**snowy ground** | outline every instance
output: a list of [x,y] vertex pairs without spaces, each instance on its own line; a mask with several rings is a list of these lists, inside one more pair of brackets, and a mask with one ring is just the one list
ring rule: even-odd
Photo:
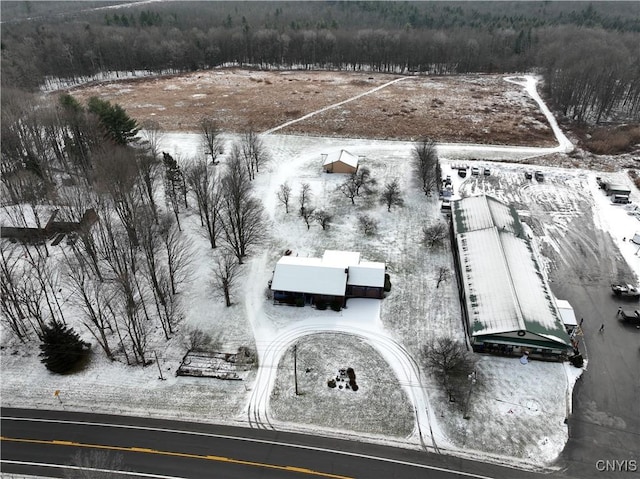
[[[568,437],[564,421],[571,407],[571,390],[580,371],[565,364],[532,361],[524,366],[515,359],[481,356],[468,410],[470,419],[463,419],[463,403],[449,403],[423,366],[419,351],[441,335],[463,336],[455,281],[449,280],[436,289],[435,272],[439,266],[453,267],[450,249],[428,250],[420,243],[422,225],[441,220],[438,201],[427,197],[413,184],[410,163],[412,144],[407,142],[272,135],[263,137],[273,161],[253,182],[271,221],[269,243],[251,252],[231,308],[225,308],[222,300],[211,292],[209,267],[214,256],[199,232],[197,212],[188,212],[185,225],[198,250],[191,284],[185,289],[183,303],[187,308],[181,333],[196,327],[211,334],[224,350],[233,351],[243,345],[257,348],[261,366],[243,381],[175,377],[174,373],[187,348],[180,333],[166,343],[158,329],[151,350],[157,353],[164,381],[156,365],[138,369],[110,362],[96,352],[85,370],[72,376],[50,375],[39,362],[33,346],[23,348],[3,330],[0,357],[2,406],[61,408],[180,418],[337,435],[443,452],[533,468],[548,466],[559,455]],[[565,153],[571,146],[550,117],[549,124],[559,136],[559,146],[545,149],[440,145],[444,174],[451,174],[458,195],[486,193],[514,203],[534,231],[541,253],[559,247],[555,238],[578,218],[585,218],[589,227],[608,231],[634,271],[640,270],[636,246],[621,239],[630,237],[640,226],[624,207],[611,205],[595,184],[595,174],[584,170],[541,167],[548,179],[542,184],[523,179],[524,166],[494,161],[530,159],[536,154]],[[384,300],[351,300],[342,312],[275,306],[266,297],[266,287],[277,258],[288,248],[302,256],[319,256],[326,248],[359,251],[366,260],[387,262],[394,287]],[[380,184],[398,178],[404,192],[405,206],[389,212],[374,199],[351,202],[335,190],[342,176],[321,173],[321,154],[342,148],[361,156]],[[312,185],[314,205],[334,212],[335,221],[327,232],[314,224],[310,230],[295,213],[286,214],[276,198],[276,189],[288,180],[296,202],[301,183]],[[201,154],[198,134],[178,133],[165,136],[162,149],[184,159]],[[331,390],[325,384],[338,368],[352,366],[362,382],[359,392]],[[492,176],[459,178],[450,166],[463,160],[471,165],[470,156],[491,161]],[[364,238],[357,229],[357,215],[365,212],[379,221],[378,235]],[[301,396],[294,396],[291,377],[292,345],[298,345]],[[607,176],[629,184],[625,173],[612,173]],[[69,318],[75,313],[69,302]]]

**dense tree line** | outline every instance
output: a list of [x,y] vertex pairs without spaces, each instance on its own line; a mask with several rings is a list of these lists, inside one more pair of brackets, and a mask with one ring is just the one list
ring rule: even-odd
[[240,4],[233,2],[169,2],[141,8],[122,8],[112,12],[96,11],[58,19],[8,23],[2,30],[2,85],[38,88],[48,78],[80,79],[106,71],[130,72],[140,70],[156,72],[196,70],[231,64],[268,68],[296,68],[350,70],[369,70],[379,72],[449,74],[473,72],[499,73],[537,69],[545,73],[547,93],[560,110],[578,120],[602,120],[615,113],[636,119],[640,111],[640,86],[636,80],[640,75],[640,7],[632,2],[599,3],[565,2],[263,2]]

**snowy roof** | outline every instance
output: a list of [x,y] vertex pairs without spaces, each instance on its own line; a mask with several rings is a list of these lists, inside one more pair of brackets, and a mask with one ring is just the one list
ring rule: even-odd
[[271,289],[277,291],[290,291],[314,294],[341,296],[345,295],[347,276],[344,266],[339,266],[324,264],[320,258],[307,258],[284,256],[277,262],[272,280]]
[[331,264],[340,265],[344,268],[346,266],[357,265],[360,261],[360,252],[352,252],[333,250],[325,250],[321,261],[325,264]]
[[464,203],[457,201],[452,204],[455,211],[454,217],[456,220],[456,232],[459,233],[493,227],[516,234],[522,233],[522,228],[518,216],[514,208],[499,201],[489,196],[483,195],[463,199]]
[[357,265],[349,266],[348,280],[346,284],[357,286],[384,287],[385,264],[378,262],[363,262]]
[[528,331],[555,343],[570,344],[556,305],[546,280],[542,274],[528,239],[524,234],[515,210],[493,198],[483,196],[462,199],[454,202],[453,212],[454,226],[460,259],[463,285],[465,289],[471,336],[481,336],[519,331]]
[[40,224],[36,219],[33,208],[25,204],[19,205],[4,205],[0,210],[0,224],[5,227],[32,228],[44,228],[55,209],[55,207],[47,205],[42,206],[38,204],[37,209]]
[[577,326],[577,320],[573,309],[571,305],[568,301],[564,300],[556,299],[556,303],[564,324],[566,325]]
[[342,296],[346,293],[346,285],[380,287],[384,287],[385,264],[376,262],[360,262],[360,252],[354,252],[331,250],[326,250],[322,258],[297,257],[287,256],[282,257],[276,264],[271,286],[271,290]]
[[358,157],[350,153],[345,150],[341,150],[338,152],[333,152],[327,155],[327,157],[324,162],[323,166],[329,165],[337,162],[341,162],[354,168],[358,166]]

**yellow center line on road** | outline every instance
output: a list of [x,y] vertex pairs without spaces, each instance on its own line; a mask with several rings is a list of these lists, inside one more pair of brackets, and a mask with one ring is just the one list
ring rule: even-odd
[[285,466],[242,460],[219,456],[184,453],[158,450],[147,448],[114,446],[82,443],[60,440],[45,440],[13,438],[0,436],[0,441],[37,444],[80,447],[86,448],[150,454],[193,459],[198,459],[235,464],[254,467],[287,471],[316,476],[334,479],[355,479],[353,477],[332,474],[294,466]]

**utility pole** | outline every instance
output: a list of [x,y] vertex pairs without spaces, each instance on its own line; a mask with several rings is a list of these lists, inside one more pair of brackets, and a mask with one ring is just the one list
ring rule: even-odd
[[298,389],[297,372],[297,345],[294,345],[293,349],[294,361],[294,372],[295,392],[296,396],[299,395]]
[[470,374],[469,374],[468,378],[470,381],[469,389],[465,405],[465,408],[463,418],[468,420],[470,417],[468,413],[469,404],[473,386],[476,382],[477,374],[475,370]]
[[158,359],[156,351],[154,349],[154,353],[157,366],[159,370],[160,377],[159,378],[160,380],[164,380],[165,379],[163,376],[162,372]]

